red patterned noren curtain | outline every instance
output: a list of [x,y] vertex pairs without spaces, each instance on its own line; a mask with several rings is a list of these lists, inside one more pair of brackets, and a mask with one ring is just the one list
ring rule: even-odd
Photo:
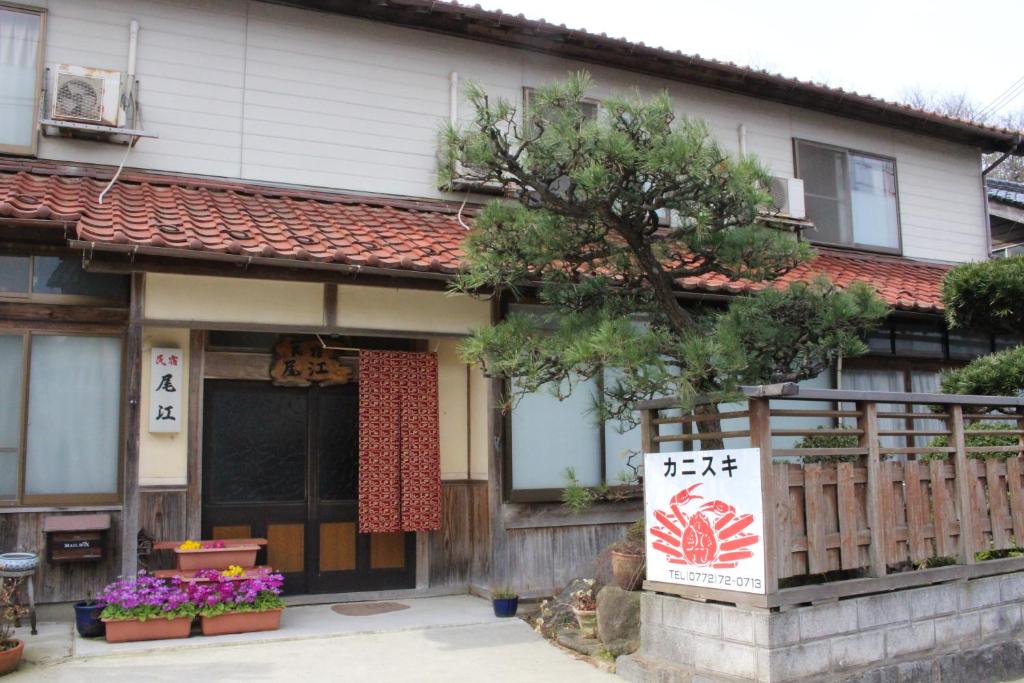
[[441,494],[437,369],[437,356],[432,353],[385,351],[361,351],[359,357],[359,455],[358,500],[359,528],[361,533],[435,530],[441,527]]

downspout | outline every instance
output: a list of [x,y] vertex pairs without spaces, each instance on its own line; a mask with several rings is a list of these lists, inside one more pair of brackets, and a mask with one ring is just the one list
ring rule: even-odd
[[989,201],[987,193],[986,178],[988,174],[994,170],[1000,165],[1010,156],[1021,151],[1024,140],[1019,133],[1016,137],[1012,147],[991,164],[982,171],[981,178],[981,190],[985,212],[986,259],[992,259],[992,253],[991,215],[989,208]]

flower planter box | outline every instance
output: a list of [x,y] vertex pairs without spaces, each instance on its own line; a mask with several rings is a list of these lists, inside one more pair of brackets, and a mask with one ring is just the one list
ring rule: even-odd
[[212,617],[200,616],[203,636],[207,636],[262,631],[277,630],[280,626],[282,608],[258,612],[230,612]]
[[170,619],[158,618],[143,620],[103,620],[106,625],[106,642],[123,642],[181,638],[188,638],[191,628],[192,618],[187,616]]
[[254,567],[257,553],[259,549],[259,545],[239,545],[220,548],[203,548],[191,550],[175,549],[178,571],[195,571],[201,569],[211,569],[224,570],[233,565],[248,569]]

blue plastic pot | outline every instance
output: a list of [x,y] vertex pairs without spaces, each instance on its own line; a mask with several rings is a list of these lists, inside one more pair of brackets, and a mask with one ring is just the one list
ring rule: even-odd
[[497,598],[492,599],[493,610],[496,617],[506,618],[515,616],[518,608],[518,597],[501,599]]
[[105,624],[100,619],[100,615],[103,610],[103,605],[93,601],[85,601],[74,604],[77,631],[83,637],[89,638],[105,636],[106,630]]

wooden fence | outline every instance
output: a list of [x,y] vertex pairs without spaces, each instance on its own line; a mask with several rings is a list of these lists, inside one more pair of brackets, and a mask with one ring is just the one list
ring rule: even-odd
[[[720,406],[720,432],[698,431],[707,415],[681,414],[670,401],[650,401],[641,405],[644,452],[700,449],[702,440],[723,439],[727,447],[760,447],[764,506],[767,592],[764,596],[648,582],[651,589],[694,597],[769,607],[812,602],[903,587],[1024,570],[1024,557],[999,558],[1000,552],[1024,546],[1024,399],[1019,398],[805,389],[789,384],[745,388],[746,406]],[[797,439],[838,436],[857,445],[805,448]],[[1009,445],[969,445],[977,436],[1008,437]],[[832,456],[833,462],[803,462],[806,456]],[[781,589],[781,584],[806,584]]]

